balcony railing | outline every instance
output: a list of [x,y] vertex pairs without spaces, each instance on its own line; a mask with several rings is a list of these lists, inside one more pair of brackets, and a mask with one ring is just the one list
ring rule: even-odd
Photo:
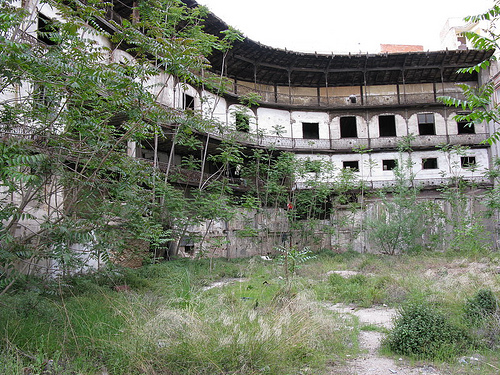
[[[288,105],[302,107],[348,107],[357,108],[367,106],[380,106],[399,105],[418,104],[441,103],[436,99],[440,96],[449,96],[463,99],[463,93],[457,89],[447,89],[444,91],[427,91],[415,93],[411,92],[404,92],[403,88],[399,93],[391,93],[369,94],[363,93],[362,98],[358,93],[356,96],[356,102],[352,102],[347,95],[306,95],[291,92],[287,93],[287,88],[277,92],[261,87],[252,87],[248,84],[233,84],[232,93],[236,95],[244,95],[250,93],[255,93],[261,96],[261,102],[268,104]],[[352,90],[359,89],[357,87]]]
[[[397,149],[398,144],[402,141],[403,137],[358,138],[324,139],[308,139],[260,135],[245,133],[240,133],[239,141],[251,145],[265,147],[274,147],[280,149],[307,150],[329,150],[349,152],[356,148],[363,147],[370,149],[379,150],[384,149],[393,150]],[[416,136],[411,143],[411,147],[416,148],[433,148],[440,144],[457,144],[465,146],[474,146],[483,144],[488,137],[486,133],[478,134],[438,135]]]

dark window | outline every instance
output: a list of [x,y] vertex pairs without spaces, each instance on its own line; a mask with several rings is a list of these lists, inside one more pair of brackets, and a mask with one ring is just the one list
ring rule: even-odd
[[195,108],[194,97],[190,95],[186,94],[184,94],[183,99],[183,108],[185,109],[194,110]]
[[54,33],[58,31],[58,27],[56,26],[54,21],[40,13],[38,15],[38,22],[37,39],[47,45],[56,45],[57,41],[54,38],[53,32]]
[[303,139],[319,139],[319,123],[309,123],[303,122],[302,125],[303,135]]
[[350,117],[341,117],[340,120],[340,132],[341,138],[356,138],[357,134],[356,117],[352,116],[348,116]]
[[357,98],[356,95],[352,94],[354,95],[350,95],[348,99],[350,103],[355,104],[357,102]]
[[461,167],[464,168],[468,168],[475,167],[476,165],[476,158],[471,156],[467,156],[465,157],[461,157]]
[[438,167],[437,158],[429,158],[425,159],[422,159],[422,169],[437,169]]
[[418,114],[418,122],[419,134],[422,135],[435,135],[435,125],[434,114],[430,113],[426,113],[424,114]]
[[475,134],[475,128],[473,123],[470,123],[466,121],[459,121],[458,123],[457,121],[458,133],[459,134]]
[[250,128],[250,119],[248,115],[244,113],[240,113],[238,111],[235,115],[235,118],[236,130],[242,132],[249,132]]
[[359,171],[359,162],[357,161],[344,161],[343,164],[343,168],[345,169],[349,168],[354,170],[355,171]]
[[396,127],[395,116],[393,115],[382,115],[378,117],[379,121],[379,131],[380,137],[387,137],[396,136]]
[[382,164],[383,166],[383,170],[391,170],[395,169],[396,165],[396,160],[392,159],[388,160],[383,160]]

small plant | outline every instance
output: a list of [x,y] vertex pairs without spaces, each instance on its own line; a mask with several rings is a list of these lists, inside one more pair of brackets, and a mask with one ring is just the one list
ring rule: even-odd
[[395,353],[401,355],[405,355],[421,359],[434,359],[445,360],[453,357],[459,354],[467,345],[471,341],[466,331],[450,323],[442,313],[438,311],[432,306],[423,302],[412,302],[402,308],[396,321],[393,329],[388,336],[385,343],[390,350]]
[[277,247],[276,249],[283,254],[278,258],[278,263],[285,266],[285,272],[289,273],[294,275],[299,268],[301,264],[307,261],[316,257],[309,249],[308,247],[304,247],[302,250],[298,250],[297,248],[293,246],[289,248],[285,247]]
[[465,307],[465,315],[468,321],[474,324],[477,324],[485,320],[485,318],[493,316],[498,310],[498,300],[490,289],[481,289],[471,298],[466,302]]

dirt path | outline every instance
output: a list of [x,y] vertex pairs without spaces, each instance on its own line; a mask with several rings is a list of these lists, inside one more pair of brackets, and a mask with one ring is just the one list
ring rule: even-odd
[[[431,366],[419,367],[412,367],[404,363],[403,360],[395,361],[389,358],[383,357],[378,353],[384,334],[376,331],[361,331],[359,337],[360,346],[363,352],[361,355],[348,361],[346,368],[345,367],[340,374],[338,368],[331,372],[336,375],[344,374],[361,375],[384,375],[388,374],[411,375],[426,374],[439,375],[439,372]],[[373,325],[386,328],[391,328],[393,318],[396,313],[396,310],[385,307],[361,308],[354,308],[341,304],[338,304],[327,307],[342,314],[351,314],[358,317],[361,326],[366,325]]]

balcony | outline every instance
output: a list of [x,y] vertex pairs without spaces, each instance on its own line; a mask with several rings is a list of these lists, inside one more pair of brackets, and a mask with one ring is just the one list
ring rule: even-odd
[[[440,96],[449,96],[463,99],[463,94],[456,86],[438,87],[435,92],[432,86],[423,88],[412,85],[411,89],[406,90],[404,85],[399,85],[399,89],[395,89],[395,85],[388,87],[386,91],[370,87],[361,87],[339,88],[336,94],[326,93],[327,89],[335,92],[335,88],[291,88],[279,86],[275,87],[244,82],[233,82],[233,86],[229,88],[229,94],[239,96],[251,93],[260,95],[262,105],[274,105],[282,107],[313,108],[355,108],[414,105],[429,104],[443,105],[436,99]],[[355,96],[355,101],[350,99]]]
[[[249,190],[245,180],[241,178],[228,177],[221,175],[217,175],[206,173],[201,174],[201,171],[191,170],[185,169],[175,165],[171,165],[169,171],[170,181],[185,185],[194,186],[200,186],[200,180],[202,185],[211,182],[224,180],[222,179],[227,179],[228,183],[231,184],[234,190],[243,192]],[[157,165],[160,170],[165,173],[167,172],[168,164],[164,162],[158,162]],[[153,160],[140,158],[144,162],[153,165]]]

